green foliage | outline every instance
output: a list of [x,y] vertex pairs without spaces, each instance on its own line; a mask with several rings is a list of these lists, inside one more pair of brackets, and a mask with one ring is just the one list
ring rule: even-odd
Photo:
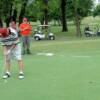
[[93,13],[94,18],[96,16],[100,16],[100,4],[98,5],[97,5],[93,12]]
[[55,19],[55,20],[59,19],[59,18],[61,15],[60,4],[60,0],[50,0],[48,4],[49,8],[49,18],[51,19]]
[[92,7],[93,3],[93,1],[91,0],[84,0],[84,3],[83,0],[67,0],[67,15],[69,19],[72,19],[75,15],[75,10],[76,8],[76,12],[80,18],[87,16],[89,12],[91,12]]
[[11,13],[12,7],[13,5],[13,8],[16,7],[17,3],[16,2],[20,1],[18,0],[0,0],[0,15],[4,18],[5,18],[9,17]]
[[[49,40],[37,42],[33,41],[31,43],[31,49],[33,53],[33,55],[27,56],[29,55],[23,56],[24,64],[25,79],[21,80],[18,79],[18,73],[19,75],[17,63],[16,61],[12,61],[11,71],[12,73],[12,77],[6,80],[0,79],[0,99],[3,100],[54,100],[100,100],[100,88],[99,90],[100,82],[100,54],[100,39],[93,39],[89,38],[82,40],[84,39],[70,39],[68,40],[67,38],[63,40],[47,41]],[[0,45],[0,48],[0,73],[2,76],[4,64],[4,58],[2,52],[3,52]],[[50,56],[45,56],[44,53],[48,53],[50,52],[54,54],[54,56],[48,57]]]
[[[82,17],[86,16],[88,15],[88,11],[89,13],[92,6],[92,0],[84,0],[84,3],[83,0],[67,0],[67,17],[70,19],[72,19],[74,15],[74,13],[73,13],[76,6],[77,8],[77,13]],[[45,7],[44,2],[43,4],[43,0],[33,0],[33,2],[32,2],[27,6],[26,11],[27,9],[26,15],[28,16],[32,16],[34,21],[34,19],[39,19],[39,20],[43,19],[44,16],[43,11]],[[0,0],[0,15],[3,16],[7,16],[9,15],[11,3],[12,3],[15,8],[17,8],[18,13],[19,13],[21,8],[21,4],[25,2],[25,0]],[[48,5],[47,10],[48,8],[48,14],[49,20],[55,19],[59,19],[61,15],[60,5],[61,1],[62,0],[48,0]]]
[[[44,18],[44,10],[46,6],[44,4],[42,0],[36,0],[28,7],[27,12],[27,13],[29,16],[33,16],[33,19],[37,19],[40,20]],[[48,12],[48,18],[49,20],[53,19],[57,19],[60,15],[60,0],[49,0],[48,3],[48,8],[47,6]]]
[[43,16],[43,8],[42,4],[43,4],[41,0],[36,0],[28,6],[27,10],[27,14],[28,16],[32,16],[34,21],[34,19],[39,19],[40,20]]

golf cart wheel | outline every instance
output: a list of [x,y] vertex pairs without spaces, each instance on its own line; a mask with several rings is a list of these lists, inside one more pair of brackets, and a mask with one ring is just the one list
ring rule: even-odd
[[35,40],[38,41],[41,39],[39,37],[35,37]]
[[90,37],[92,35],[88,33],[87,32],[86,37]]
[[56,37],[52,36],[48,38],[51,40],[54,40],[55,38]]

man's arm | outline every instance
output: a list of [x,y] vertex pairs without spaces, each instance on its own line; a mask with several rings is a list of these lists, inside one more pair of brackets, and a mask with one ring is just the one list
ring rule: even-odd
[[28,23],[26,28],[25,26],[24,30],[20,24],[19,29],[21,32],[26,30],[30,30],[31,31],[32,30],[32,26],[29,24]]

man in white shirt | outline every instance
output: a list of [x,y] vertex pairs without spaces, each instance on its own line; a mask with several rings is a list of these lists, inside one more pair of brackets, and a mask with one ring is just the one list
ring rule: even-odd
[[4,53],[5,61],[5,73],[3,77],[5,79],[9,78],[11,76],[10,69],[10,65],[11,59],[15,58],[18,62],[19,68],[19,77],[18,75],[19,79],[23,79],[24,78],[23,67],[23,63],[21,55],[21,46],[18,36],[18,32],[17,31],[15,22],[12,21],[10,24],[10,27],[8,28],[9,30],[9,35],[5,37],[1,37],[0,40],[2,44]]

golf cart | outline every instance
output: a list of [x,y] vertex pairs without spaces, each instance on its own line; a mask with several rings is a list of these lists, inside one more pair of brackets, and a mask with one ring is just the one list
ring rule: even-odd
[[89,26],[86,26],[84,30],[85,36],[87,37],[91,37],[94,33],[92,30],[91,31]]
[[54,40],[55,38],[54,34],[52,33],[50,29],[52,27],[49,25],[38,25],[36,30],[35,28],[34,34],[34,38],[36,41],[45,39]]

